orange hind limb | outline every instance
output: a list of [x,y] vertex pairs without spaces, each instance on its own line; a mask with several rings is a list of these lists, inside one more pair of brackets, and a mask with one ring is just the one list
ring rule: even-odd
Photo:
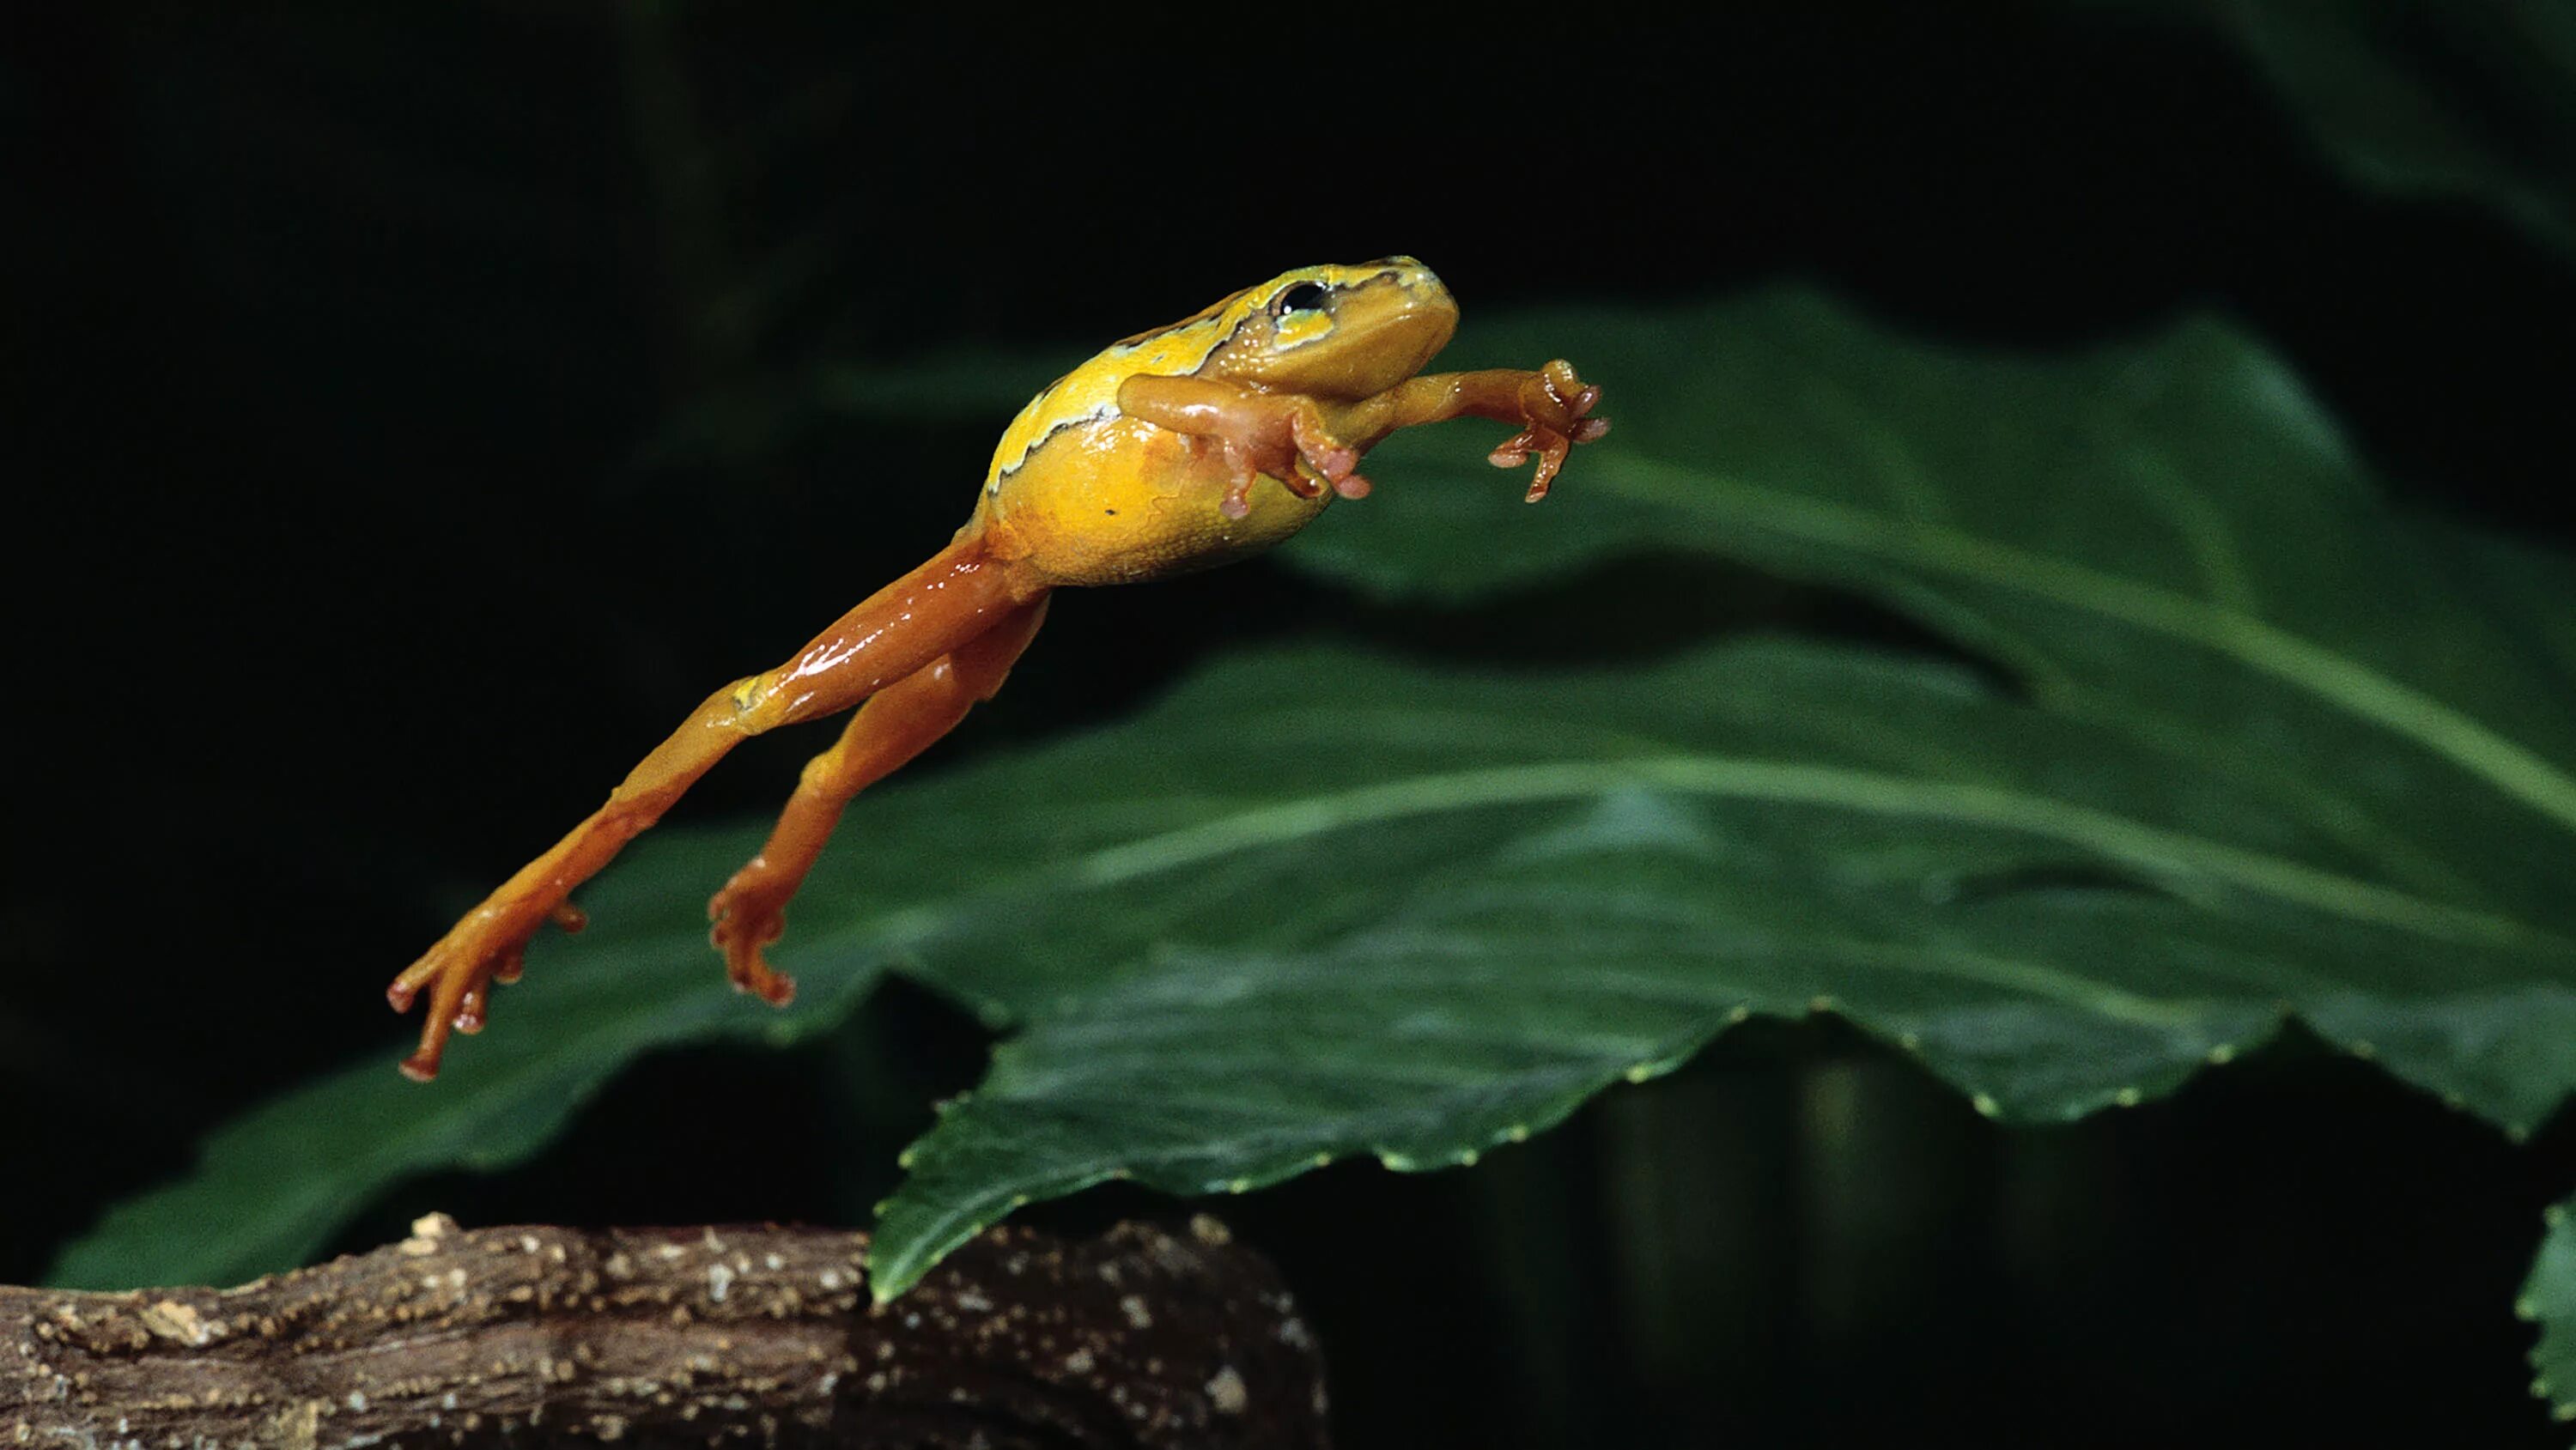
[[866,700],[832,747],[810,759],[762,850],[735,873],[710,901],[711,941],[723,952],[733,986],[781,1006],[793,998],[794,982],[768,965],[763,949],[782,935],[785,909],[823,850],[850,800],[865,788],[903,766],[959,724],[974,705],[993,697],[1043,621],[1047,601],[1042,598],[1006,614],[980,635]]
[[431,1004],[410,1074],[431,1076],[449,1032],[479,1028],[489,1009],[490,984],[515,977],[526,942],[583,882],[744,736],[888,695],[811,767],[762,852],[711,901],[715,938],[739,987],[781,1001],[791,989],[761,955],[850,796],[926,746],[997,685],[1040,618],[1034,607],[1053,586],[1144,582],[1214,566],[1276,545],[1319,517],[1332,497],[1361,498],[1372,486],[1357,464],[1395,430],[1472,415],[1520,430],[1489,456],[1499,466],[1537,463],[1526,496],[1543,496],[1572,447],[1598,438],[1608,425],[1591,414],[1600,394],[1560,359],[1538,368],[1421,375],[1455,333],[1459,309],[1439,279],[1412,257],[1292,269],[1175,323],[1115,343],[1040,392],[1003,431],[969,522],[940,556],[854,610],[790,664],[715,694],[623,783],[598,813],[513,878],[392,984],[387,995],[401,1009],[426,989]]
[[991,558],[979,536],[967,535],[848,612],[784,665],[718,690],[628,774],[596,812],[503,884],[388,986],[387,998],[397,1010],[407,1010],[424,987],[430,996],[418,1048],[401,1066],[417,1081],[435,1077],[450,1030],[478,1030],[488,1012],[489,983],[514,979],[529,940],[549,919],[573,920],[566,898],[646,829],[737,743],[766,730],[845,710],[977,638],[1042,595],[1045,589],[1014,583],[1014,572]]

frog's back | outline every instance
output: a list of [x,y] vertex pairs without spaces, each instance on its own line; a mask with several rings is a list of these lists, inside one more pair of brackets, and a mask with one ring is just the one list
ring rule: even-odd
[[1141,375],[1176,376],[1196,372],[1231,332],[1234,319],[1229,315],[1244,293],[1237,292],[1179,323],[1141,333],[1113,344],[1036,394],[1005,429],[988,466],[985,493],[998,493],[1005,479],[1018,470],[1045,439],[1063,430],[1118,418],[1117,393],[1126,378]]

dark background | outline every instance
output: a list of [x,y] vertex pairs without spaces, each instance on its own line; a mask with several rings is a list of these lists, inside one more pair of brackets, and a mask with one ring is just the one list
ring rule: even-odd
[[[2564,541],[2571,535],[2563,422],[2576,363],[2576,268],[2471,201],[2393,197],[2347,181],[2247,62],[2211,33],[2047,6],[1751,6],[1672,30],[1571,11],[1551,31],[1445,26],[1414,12],[1266,13],[1165,31],[1121,9],[1043,36],[967,8],[896,24],[845,4],[318,4],[86,5],[0,20],[0,255],[8,280],[12,855],[0,942],[0,1280],[25,1282],[109,1201],[181,1169],[206,1126],[315,1068],[401,1048],[380,985],[486,888],[582,813],[707,688],[771,661],[948,536],[1005,415],[904,426],[837,402],[823,370],[994,346],[1086,351],[1298,262],[1415,252],[1476,312],[1542,299],[1653,305],[1795,278],[1823,284],[1927,336],[2070,348],[2216,308],[2280,348],[2411,504]],[[2528,1330],[2508,1312],[2547,1202],[2576,1185],[2576,1138],[2561,1124],[2521,1147],[2296,1037],[2151,1106],[2056,1130],[1996,1129],[1903,1064],[1827,1024],[1739,1031],[1682,1075],[1606,1097],[1563,1130],[1469,1170],[1412,1178],[1345,1166],[1218,1208],[1283,1264],[1326,1338],[1346,1445],[1810,1444],[1949,1434],[2071,1442],[2563,1444],[2525,1388]],[[670,1053],[629,1072],[532,1168],[410,1184],[367,1210],[341,1247],[364,1246],[432,1206],[474,1222],[863,1221],[932,1101],[976,1076],[982,1035],[941,1002],[897,984],[838,1040],[802,1051]],[[1700,561],[1663,561],[1459,614],[1370,606],[1262,562],[1169,585],[1068,597],[1010,690],[936,757],[946,763],[1121,713],[1218,648],[1306,631],[1504,659],[1616,658],[1751,624],[1905,636],[1862,605]],[[698,789],[682,819],[771,808],[820,736],[748,747]],[[1101,1192],[1032,1215],[1071,1228],[1171,1204]]]

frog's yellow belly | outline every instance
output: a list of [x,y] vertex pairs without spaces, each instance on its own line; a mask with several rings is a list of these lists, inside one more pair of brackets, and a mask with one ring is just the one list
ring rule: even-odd
[[1098,585],[1138,582],[1206,569],[1272,547],[1311,522],[1334,497],[1330,488],[1311,499],[1299,497],[1274,478],[1264,477],[1250,492],[1246,517],[1228,519],[1219,508],[1232,475],[1219,446],[1119,416],[1059,431],[979,501],[976,520],[997,560],[1026,569],[1049,585]]

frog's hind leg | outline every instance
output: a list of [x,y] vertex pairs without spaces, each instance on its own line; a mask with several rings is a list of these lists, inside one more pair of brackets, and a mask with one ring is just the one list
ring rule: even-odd
[[484,1023],[491,984],[515,978],[526,943],[550,920],[569,927],[579,923],[566,898],[660,816],[733,746],[752,735],[843,710],[928,671],[945,657],[1029,612],[1043,593],[990,557],[979,535],[969,532],[927,562],[857,605],[785,664],[718,690],[628,774],[598,810],[497,889],[389,986],[387,998],[404,1011],[424,992],[429,1002],[418,1049],[402,1066],[416,1080],[435,1076],[450,1029],[472,1032]]
[[764,847],[710,900],[711,939],[725,954],[729,977],[737,988],[781,1005],[793,997],[793,981],[767,964],[763,949],[783,932],[784,910],[821,853],[849,801],[861,790],[905,764],[956,726],[975,704],[993,697],[1043,621],[1047,601],[1042,597],[999,618],[990,629],[866,700],[834,746],[811,759]]

